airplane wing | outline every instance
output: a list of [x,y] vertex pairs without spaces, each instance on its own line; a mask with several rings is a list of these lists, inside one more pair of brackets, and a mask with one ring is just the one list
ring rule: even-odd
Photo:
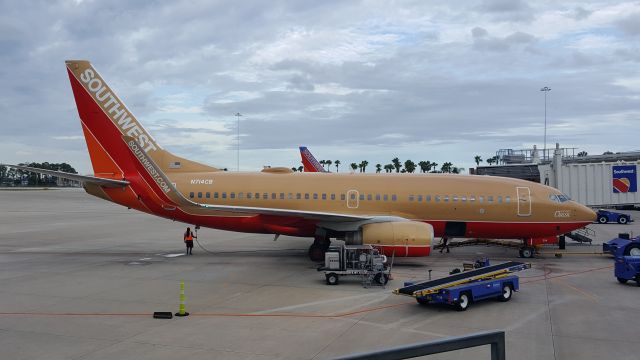
[[49,175],[71,180],[77,181],[85,183],[89,183],[98,185],[106,187],[111,187],[115,188],[128,186],[129,182],[124,180],[118,180],[105,178],[101,178],[92,176],[86,176],[64,172],[58,171],[35,168],[24,166],[18,165],[0,164],[0,166],[4,166],[18,169],[26,171]]

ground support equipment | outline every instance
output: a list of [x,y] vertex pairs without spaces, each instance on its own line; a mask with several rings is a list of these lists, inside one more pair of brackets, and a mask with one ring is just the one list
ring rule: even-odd
[[360,276],[362,280],[363,286],[368,287],[373,285],[380,286],[385,286],[391,276],[391,267],[387,262],[386,256],[379,253],[378,249],[370,245],[344,245],[340,246],[332,246],[325,252],[325,264],[317,269],[320,271],[324,271],[327,285],[338,285],[340,277],[349,276]]

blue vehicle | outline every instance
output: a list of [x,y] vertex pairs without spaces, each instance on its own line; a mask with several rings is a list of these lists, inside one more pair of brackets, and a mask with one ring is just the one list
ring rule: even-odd
[[604,224],[612,222],[620,224],[627,224],[633,221],[630,216],[631,215],[605,210],[600,208],[597,212],[597,223]]
[[458,311],[465,311],[473,301],[488,299],[495,299],[505,302],[510,300],[514,292],[519,290],[519,278],[511,273],[529,268],[531,265],[518,262],[509,262],[501,264],[485,266],[468,271],[456,273],[444,278],[417,283],[405,283],[405,287],[394,290],[395,294],[415,297],[418,304],[446,304],[454,306]]
[[615,257],[615,263],[614,270],[615,276],[620,283],[624,284],[631,280],[636,281],[636,285],[640,287],[640,256],[624,256],[620,257]]
[[608,253],[612,255],[616,258],[626,256],[640,256],[640,236],[633,238],[629,238],[627,234],[619,234],[619,237],[611,240],[603,244],[603,253]]

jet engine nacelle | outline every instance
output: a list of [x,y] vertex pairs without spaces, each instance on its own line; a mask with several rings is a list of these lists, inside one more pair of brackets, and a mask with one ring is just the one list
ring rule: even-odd
[[378,248],[381,252],[387,256],[408,257],[415,257],[428,256],[431,250],[431,246],[434,236],[434,231],[432,226],[426,223],[411,221],[403,222],[387,222],[366,224],[362,226],[362,244],[369,244]]

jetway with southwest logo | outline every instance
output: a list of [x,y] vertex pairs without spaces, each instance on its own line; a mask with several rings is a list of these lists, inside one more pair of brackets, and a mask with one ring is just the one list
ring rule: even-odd
[[575,162],[563,158],[557,146],[552,162],[538,165],[540,173],[540,182],[555,187],[578,202],[591,207],[599,207],[629,205],[635,205],[640,206],[640,194],[638,190],[638,172],[640,168],[640,159],[633,160],[628,158],[615,161],[604,161],[594,158],[592,163],[585,158]]

